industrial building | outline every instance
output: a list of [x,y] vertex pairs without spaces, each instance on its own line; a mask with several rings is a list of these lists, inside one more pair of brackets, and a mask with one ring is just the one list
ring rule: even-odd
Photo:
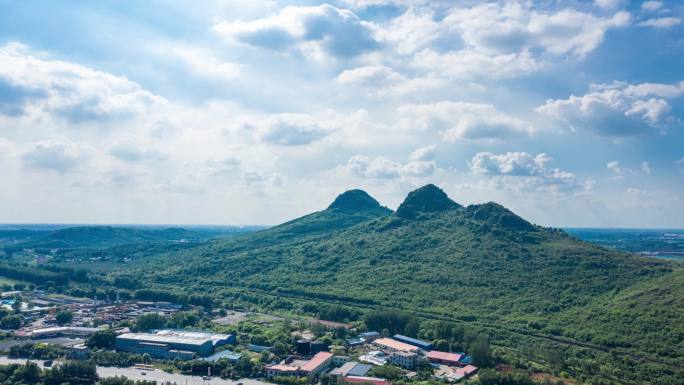
[[234,345],[237,341],[235,335],[229,334],[220,334],[197,331],[176,330],[172,329],[167,329],[163,330],[160,330],[155,333],[156,335],[169,336],[175,336],[179,337],[199,339],[201,340],[208,339],[212,340],[213,347],[218,347],[223,346],[229,344]]
[[394,334],[393,339],[394,339],[401,342],[415,346],[425,351],[430,351],[433,347],[432,343],[431,343],[410,337],[398,334]]
[[354,361],[350,361],[339,367],[330,372],[330,375],[339,379],[349,376],[365,376],[372,369],[373,365],[366,364],[362,364],[358,362]]
[[426,357],[431,363],[447,365],[448,366],[456,366],[461,364],[460,362],[463,356],[463,355],[457,353],[453,353],[438,351],[433,351],[427,352]]
[[148,353],[151,357],[161,359],[192,359],[195,355],[202,356],[206,356],[212,353],[214,345],[212,339],[208,338],[195,338],[173,335],[162,335],[147,333],[127,333],[116,336],[116,350],[121,351],[142,354]]
[[411,344],[406,343],[398,341],[394,339],[388,338],[380,338],[373,341],[372,344],[374,346],[378,349],[389,353],[400,351],[417,353],[419,350],[419,348]]
[[418,367],[419,363],[422,358],[421,356],[414,352],[397,351],[390,354],[390,361],[396,365],[406,369],[412,370]]
[[63,337],[87,337],[102,329],[97,328],[83,327],[64,327],[51,327],[39,329],[34,330],[30,332],[29,337],[36,339],[46,338]]

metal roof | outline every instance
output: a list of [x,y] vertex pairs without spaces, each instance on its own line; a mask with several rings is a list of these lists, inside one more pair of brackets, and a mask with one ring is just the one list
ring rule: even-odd
[[144,342],[175,344],[181,344],[201,346],[208,342],[211,344],[212,340],[207,338],[203,339],[193,338],[171,335],[161,335],[145,333],[125,333],[117,336],[117,339],[121,339],[134,340]]

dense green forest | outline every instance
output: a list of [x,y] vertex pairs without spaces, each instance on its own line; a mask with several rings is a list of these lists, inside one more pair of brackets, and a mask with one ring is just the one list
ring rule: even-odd
[[[588,383],[677,384],[684,383],[684,271],[681,263],[641,257],[588,244],[560,230],[533,225],[494,202],[464,207],[449,199],[439,188],[429,185],[410,193],[395,214],[362,191],[355,189],[339,196],[328,208],[272,228],[245,235],[216,239],[184,247],[158,246],[152,253],[129,248],[133,257],[128,263],[113,263],[90,271],[88,279],[100,289],[125,291],[135,298],[179,301],[207,306],[245,306],[352,321],[376,311],[398,312],[411,321],[400,331],[434,340],[445,339],[447,346],[460,347],[468,343],[464,335],[486,335],[496,350],[496,357],[519,366],[542,365]],[[446,337],[433,334],[429,322],[445,322],[461,332]],[[126,247],[118,248],[119,255],[126,255]]]

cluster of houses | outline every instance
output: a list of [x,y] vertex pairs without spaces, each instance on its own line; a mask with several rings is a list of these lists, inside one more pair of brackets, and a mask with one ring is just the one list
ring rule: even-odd
[[326,351],[311,352],[311,359],[299,359],[289,358],[279,363],[266,366],[267,377],[271,378],[283,376],[290,377],[315,377],[331,368],[335,368],[330,372],[331,379],[338,384],[345,383],[370,383],[374,385],[391,385],[389,381],[385,379],[368,376],[373,366],[378,366],[390,364],[412,371],[417,369],[424,363],[431,365],[435,370],[435,377],[449,381],[457,381],[472,375],[477,371],[476,367],[471,365],[470,358],[464,354],[445,352],[434,350],[431,343],[417,339],[397,334],[390,338],[382,337],[378,332],[365,332],[354,338],[347,340],[347,345],[352,348],[363,347],[366,354],[359,355],[359,361],[351,361],[348,357],[336,356]]

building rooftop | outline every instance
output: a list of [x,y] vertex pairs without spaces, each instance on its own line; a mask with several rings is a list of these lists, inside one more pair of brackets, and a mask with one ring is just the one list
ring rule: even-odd
[[428,348],[432,346],[432,343],[414,338],[398,334],[395,334],[393,337],[394,339],[408,343],[419,347],[424,348],[422,347]]
[[372,343],[384,346],[394,349],[402,351],[415,352],[418,350],[418,347],[402,342],[389,338],[379,338]]
[[348,371],[347,375],[352,376],[364,376],[372,369],[373,365],[357,363],[352,369]]
[[355,366],[359,364],[360,363],[356,362],[352,361],[353,362],[348,362],[341,366],[341,367],[335,369],[330,373],[333,375],[346,376]]
[[333,357],[333,354],[329,352],[319,352],[314,355],[311,360],[310,360],[300,368],[302,369],[300,370],[308,372],[314,371],[327,360]]
[[445,361],[450,361],[457,362],[461,359],[462,355],[457,353],[453,353],[438,351],[433,350],[433,351],[428,352],[426,355],[428,359],[435,359]]
[[212,342],[212,340],[207,338],[203,339],[185,337],[181,336],[169,335],[162,335],[146,333],[125,333],[118,336],[117,335],[117,339],[121,339],[136,340],[142,342],[165,343],[175,343],[180,344],[195,345],[200,346],[208,342]]

